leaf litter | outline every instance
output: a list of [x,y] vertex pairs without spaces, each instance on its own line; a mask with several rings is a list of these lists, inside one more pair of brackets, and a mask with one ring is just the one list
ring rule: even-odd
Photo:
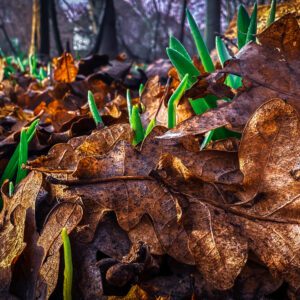
[[[199,76],[195,84],[181,99],[176,110],[177,127],[167,130],[167,100],[179,84],[177,74],[171,70],[169,74],[173,81],[164,86],[158,77],[150,78],[140,96],[135,92],[131,102],[138,107],[144,127],[155,117],[156,125],[143,142],[134,147],[132,143],[134,133],[130,127],[126,105],[126,76],[133,77],[130,64],[118,62],[109,64],[106,56],[90,57],[76,62],[68,52],[54,61],[55,69],[54,78],[37,85],[34,78],[22,78],[23,74],[16,75],[15,88],[4,77],[1,88],[1,147],[0,167],[3,172],[10,153],[17,147],[22,126],[27,126],[38,117],[40,121],[33,139],[29,144],[29,160],[24,167],[29,171],[27,177],[16,186],[13,195],[9,194],[9,182],[5,181],[1,189],[2,209],[0,217],[0,236],[2,246],[0,256],[1,297],[8,299],[23,298],[62,299],[63,265],[61,230],[66,228],[71,241],[74,270],[73,299],[99,299],[106,296],[110,299],[275,299],[281,292],[293,299],[298,299],[300,287],[300,221],[299,217],[300,191],[299,170],[300,132],[299,103],[300,89],[299,85],[300,29],[295,17],[288,13],[258,35],[259,44],[250,42],[231,60],[213,73]],[[195,115],[188,100],[193,94],[200,98],[212,94],[219,96],[223,93],[224,97],[235,94],[232,102],[218,101],[217,106],[200,115]],[[241,139],[229,137],[212,141],[200,152],[201,142],[207,132],[223,127],[242,133]],[[93,92],[95,103],[103,119],[104,128],[97,128],[87,107],[87,95],[89,90]],[[229,73],[243,77],[243,86],[235,92],[224,85],[224,76]],[[136,77],[138,84],[142,78]]]

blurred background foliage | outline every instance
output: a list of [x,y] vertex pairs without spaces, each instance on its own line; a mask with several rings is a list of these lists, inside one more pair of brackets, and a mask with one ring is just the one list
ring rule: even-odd
[[[108,54],[112,57],[124,52],[128,57],[137,61],[149,62],[166,57],[165,51],[170,34],[176,36],[186,47],[190,53],[195,53],[192,40],[185,17],[185,11],[188,7],[203,31],[210,51],[214,46],[215,34],[223,34],[235,14],[239,5],[243,4],[250,9],[255,0],[105,0],[0,0],[0,46],[5,54],[38,53],[40,57],[47,59],[60,54],[65,50],[69,50],[76,55],[83,56],[94,53]],[[270,0],[260,0],[258,4],[269,4]]]

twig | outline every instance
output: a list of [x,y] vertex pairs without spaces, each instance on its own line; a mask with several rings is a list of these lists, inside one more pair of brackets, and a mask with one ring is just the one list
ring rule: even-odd
[[151,181],[155,180],[152,177],[148,176],[118,176],[103,178],[80,179],[71,180],[67,180],[55,178],[51,176],[46,176],[46,180],[53,184],[58,184],[70,186],[79,185],[95,184],[99,183],[104,183],[116,181],[120,181],[125,180],[125,181],[138,180],[147,180]]

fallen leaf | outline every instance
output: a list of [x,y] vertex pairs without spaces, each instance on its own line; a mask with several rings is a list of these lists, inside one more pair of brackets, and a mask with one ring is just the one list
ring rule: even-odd
[[59,82],[66,83],[70,83],[74,81],[75,81],[78,72],[78,68],[75,64],[75,62],[71,54],[66,52],[64,53],[63,53],[61,57],[53,59],[54,73],[54,79]]

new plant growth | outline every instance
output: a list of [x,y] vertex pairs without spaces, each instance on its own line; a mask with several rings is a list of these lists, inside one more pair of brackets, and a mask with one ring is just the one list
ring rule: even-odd
[[10,181],[9,184],[9,194],[8,192],[10,199],[13,195],[14,191],[14,185],[12,181]]
[[275,21],[276,11],[276,0],[272,0],[271,5],[271,6],[267,22],[267,27],[268,27]]
[[135,146],[141,142],[143,141],[145,134],[144,135],[144,130],[140,116],[139,109],[138,105],[134,105],[132,108],[132,112],[130,117],[130,121],[131,127],[134,133],[134,136],[132,144]]
[[27,174],[27,169],[26,171],[23,167],[23,165],[25,165],[28,159],[28,143],[27,139],[26,130],[24,129],[21,130],[20,141],[19,153],[18,162],[18,167],[16,179],[16,184],[18,184],[21,180],[25,178]]
[[246,44],[251,41],[256,41],[257,25],[257,2],[255,2],[253,10],[251,15],[250,22],[247,33],[246,40]]
[[185,92],[187,88],[188,84],[189,75],[187,73],[183,78],[181,82],[172,95],[169,100],[168,105],[168,128],[172,128],[176,126],[176,109],[180,99]]
[[64,277],[63,292],[63,296],[64,300],[71,300],[72,298],[72,288],[73,274],[73,270],[72,257],[70,240],[68,235],[67,232],[66,228],[63,228],[61,234],[62,239],[63,243],[64,255]]
[[[24,144],[22,150],[22,151],[20,150],[21,146],[21,140],[20,142],[15,150],[8,163],[3,173],[1,179],[0,183],[1,187],[3,183],[6,179],[12,181],[17,170],[20,165],[19,163],[21,159],[19,157],[20,152],[25,151],[24,150]],[[24,130],[26,137],[26,141],[28,145],[29,144],[35,134],[36,128],[39,122],[39,118],[30,125],[26,131]],[[23,145],[24,143],[24,132],[23,134]]]
[[93,93],[90,91],[88,91],[88,104],[93,118],[95,122],[96,126],[102,125],[104,124],[102,119],[100,115],[97,107],[95,101]]

